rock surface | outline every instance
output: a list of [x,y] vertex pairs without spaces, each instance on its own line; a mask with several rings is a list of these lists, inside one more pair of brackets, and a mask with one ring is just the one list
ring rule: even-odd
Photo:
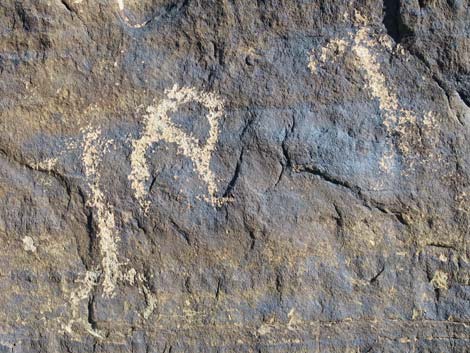
[[470,4],[463,0],[257,0],[5,0],[0,5],[0,352],[124,352],[147,353],[166,352],[470,352]]

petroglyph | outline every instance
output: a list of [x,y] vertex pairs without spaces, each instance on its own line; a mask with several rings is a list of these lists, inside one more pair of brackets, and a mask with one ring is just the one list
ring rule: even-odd
[[105,297],[110,297],[114,295],[114,290],[117,282],[122,276],[119,266],[117,247],[118,240],[115,236],[115,221],[112,209],[107,203],[104,194],[100,188],[100,171],[102,155],[106,150],[111,141],[105,141],[101,139],[101,130],[88,128],[83,131],[83,140],[81,144],[82,152],[82,162],[90,195],[86,205],[93,210],[97,229],[96,236],[99,241],[99,245],[101,261],[101,269],[93,271],[86,271],[83,280],[77,280],[78,286],[70,293],[70,303],[72,319],[62,328],[69,334],[74,335],[73,325],[76,324],[81,325],[89,333],[97,338],[103,338],[100,332],[93,329],[88,321],[80,317],[79,313],[80,303],[84,300],[88,300],[94,287],[97,286],[102,277],[103,292]]
[[117,243],[119,239],[115,235],[115,220],[112,208],[107,202],[104,194],[100,187],[100,174],[99,169],[101,162],[101,153],[106,150],[107,141],[100,141],[100,129],[86,130],[83,145],[83,152],[82,161],[90,190],[90,198],[88,201],[88,207],[92,208],[96,213],[96,217],[97,237],[99,241],[101,258],[101,263],[103,274],[103,288],[105,296],[112,296],[117,282],[122,275],[119,268],[120,264],[118,260],[117,252]]
[[[425,164],[435,156],[429,151],[425,154],[416,155],[417,151],[433,145],[437,136],[435,118],[432,112],[428,112],[422,115],[420,119],[411,111],[401,107],[397,94],[391,88],[390,79],[383,74],[377,53],[385,50],[392,51],[404,56],[403,48],[398,45],[395,49],[389,36],[379,35],[374,32],[367,19],[363,17],[360,13],[356,12],[354,21],[357,28],[353,33],[349,33],[343,38],[330,40],[320,51],[314,50],[310,53],[308,66],[312,73],[318,72],[319,68],[326,65],[349,52],[353,53],[356,58],[356,67],[364,72],[367,83],[367,87],[373,98],[378,100],[388,141],[385,151],[379,163],[380,169],[385,172],[390,171],[396,157],[396,149],[406,162],[405,175],[410,172],[417,160]],[[410,135],[420,128],[422,133]],[[398,136],[396,143],[392,143],[394,135]]]
[[33,164],[33,168],[34,168],[37,170],[45,170],[49,171],[53,169],[57,163],[58,162],[58,158],[50,158],[35,164]]
[[[81,160],[88,192],[86,205],[93,213],[94,227],[99,247],[99,268],[88,270],[73,284],[77,285],[69,293],[71,319],[61,327],[68,334],[75,335],[74,327],[78,325],[94,337],[103,339],[103,334],[98,330],[93,328],[85,318],[80,317],[80,308],[84,301],[88,301],[95,287],[101,284],[103,296],[109,298],[114,296],[116,288],[120,283],[127,283],[132,286],[137,285],[147,304],[141,315],[146,321],[158,307],[158,298],[148,287],[144,276],[131,267],[127,272],[122,269],[127,263],[126,259],[119,260],[118,244],[120,240],[113,207],[109,202],[105,194],[101,177],[103,167],[103,158],[113,141],[102,137],[101,128],[89,127],[82,131],[82,138],[80,142],[71,142],[55,157],[34,164],[35,169],[53,171],[62,155],[77,149],[81,150]],[[204,196],[205,200],[214,205],[219,204],[225,200],[216,197],[217,185],[215,177],[210,168],[210,162],[218,139],[219,121],[223,114],[223,101],[213,94],[199,92],[192,88],[179,88],[175,86],[166,92],[166,97],[156,106],[149,106],[144,117],[145,128],[142,136],[132,142],[131,166],[132,170],[129,177],[134,195],[145,210],[148,206],[145,185],[150,175],[148,170],[146,153],[152,144],[160,140],[177,144],[179,153],[191,159],[199,176],[207,186],[208,196]],[[204,145],[194,137],[182,131],[170,119],[169,114],[176,111],[183,105],[192,102],[196,102],[208,110],[206,117],[209,124],[208,136]],[[36,248],[32,238],[26,236],[23,240],[24,250],[35,252]]]
[[[210,162],[218,139],[219,127],[219,120],[223,115],[223,101],[213,94],[200,92],[188,87],[179,88],[175,85],[172,89],[166,91],[166,97],[155,106],[149,106],[144,117],[144,131],[140,138],[133,141],[133,151],[131,155],[131,171],[129,178],[135,196],[145,211],[149,208],[149,202],[145,200],[146,190],[145,184],[150,177],[146,154],[151,145],[161,140],[170,143],[177,144],[179,153],[191,159],[195,165],[197,173],[207,186],[209,196],[204,199],[213,205],[219,204],[225,200],[216,197],[217,187],[214,175],[210,168]],[[200,141],[191,135],[186,134],[171,121],[169,115],[183,105],[192,102],[196,102],[208,109],[207,120],[209,124],[209,135],[203,147],[199,147]]]
[[147,305],[142,314],[142,317],[146,320],[150,317],[157,307],[158,301],[157,302],[157,297],[150,291],[146,285],[143,285],[142,288],[146,299]]
[[288,318],[287,329],[291,331],[295,331],[297,326],[300,325],[302,325],[303,322],[301,317],[293,307],[289,312],[288,314]]
[[35,252],[37,248],[34,244],[34,240],[29,236],[27,236],[22,239],[23,243],[23,247],[25,251],[28,251]]
[[150,21],[151,20],[146,20],[140,23],[132,23],[132,22],[125,13],[125,7],[124,0],[117,0],[119,11],[121,17],[126,24],[128,26],[136,29],[141,28],[148,24]]
[[101,181],[102,159],[112,141],[103,139],[100,128],[88,128],[83,131],[83,140],[81,144],[82,152],[82,163],[89,191],[88,207],[93,210],[96,224],[96,237],[99,242],[101,268],[93,271],[86,271],[83,279],[75,282],[79,285],[70,293],[70,301],[72,318],[67,325],[63,325],[64,332],[74,335],[73,324],[80,324],[87,332],[97,338],[103,338],[101,333],[97,330],[92,328],[89,322],[80,317],[79,312],[80,304],[83,300],[88,300],[94,287],[101,282],[104,297],[113,297],[119,281],[126,282],[133,286],[136,281],[140,284],[139,288],[144,295],[148,305],[142,315],[146,320],[157,307],[157,299],[144,282],[142,275],[138,274],[136,270],[132,268],[125,272],[121,268],[127,261],[120,262],[118,258],[118,245],[119,239],[116,235],[117,230],[113,208],[107,201],[104,193],[101,188]]
[[446,290],[448,289],[448,274],[444,272],[443,271],[437,270],[434,275],[431,281],[429,282],[436,288]]
[[70,305],[72,318],[67,325],[63,325],[63,330],[74,337],[75,333],[72,327],[76,324],[80,325],[85,328],[85,330],[93,336],[97,338],[103,338],[102,334],[98,331],[93,329],[88,321],[80,317],[79,313],[80,303],[84,300],[89,300],[89,297],[93,289],[97,284],[99,279],[100,273],[99,271],[86,271],[83,279],[75,282],[79,284],[71,293],[70,298]]

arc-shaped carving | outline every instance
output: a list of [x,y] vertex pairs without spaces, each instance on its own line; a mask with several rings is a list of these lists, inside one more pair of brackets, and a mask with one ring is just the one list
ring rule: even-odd
[[[144,319],[148,319],[157,307],[158,297],[148,288],[144,275],[131,268],[126,268],[127,260],[119,256],[119,232],[115,217],[115,209],[107,198],[101,176],[103,168],[103,158],[114,141],[107,139],[103,136],[99,127],[88,127],[82,131],[81,140],[69,143],[59,155],[35,164],[34,168],[52,171],[62,154],[79,149],[87,188],[87,206],[93,214],[97,244],[99,251],[96,268],[86,269],[75,282],[75,286],[68,291],[71,317],[67,322],[61,321],[63,331],[75,337],[77,328],[83,329],[95,338],[103,338],[103,333],[92,326],[90,322],[80,314],[80,310],[93,294],[96,287],[100,286],[104,297],[113,297],[119,284],[124,283],[138,286],[139,290],[145,297],[147,306],[141,314]],[[150,175],[148,170],[146,153],[152,144],[160,140],[177,144],[179,152],[192,160],[199,176],[205,182],[208,192],[204,199],[213,205],[219,204],[226,199],[216,197],[217,187],[216,178],[210,168],[210,162],[218,140],[220,118],[223,116],[223,100],[214,94],[201,92],[189,87],[179,88],[175,85],[172,89],[165,91],[166,97],[155,106],[148,107],[144,120],[145,126],[142,136],[132,142],[131,166],[132,170],[129,177],[134,195],[145,209],[150,205],[146,199],[146,191],[144,186]],[[204,144],[190,134],[185,133],[171,121],[169,114],[176,111],[183,105],[192,102],[196,102],[208,110],[206,117],[209,124],[208,136]]]
[[[213,205],[220,203],[221,199],[216,197],[217,188],[215,176],[210,168],[210,162],[218,139],[219,127],[219,121],[223,114],[223,101],[214,94],[201,92],[189,87],[179,88],[175,85],[172,89],[166,91],[166,97],[155,106],[147,107],[147,113],[144,117],[145,128],[141,137],[133,141],[133,150],[131,156],[131,172],[129,179],[136,198],[144,209],[148,209],[149,203],[145,200],[146,194],[145,184],[150,177],[146,154],[151,145],[161,140],[170,143],[177,143],[179,153],[191,159],[194,163],[198,174],[207,186],[209,196],[203,197]],[[207,119],[209,124],[209,133],[205,144],[200,148],[200,141],[191,135],[184,132],[171,121],[169,115],[183,105],[192,102],[196,102],[208,109]]]
[[[380,169],[385,172],[390,172],[397,150],[405,161],[405,174],[410,172],[416,161],[423,163],[429,162],[435,156],[429,152],[425,155],[416,155],[414,150],[421,149],[427,145],[432,147],[436,140],[435,117],[433,112],[420,113],[403,108],[397,94],[391,87],[390,79],[383,74],[379,58],[377,53],[386,50],[401,55],[406,55],[405,51],[399,44],[393,49],[392,40],[388,36],[376,34],[369,23],[369,20],[356,11],[354,18],[355,30],[340,38],[333,38],[319,50],[313,50],[310,55],[308,66],[311,72],[315,74],[320,68],[330,62],[334,62],[340,57],[349,52],[353,53],[357,58],[356,63],[358,69],[364,72],[367,88],[372,96],[378,101],[383,118],[383,122],[387,135],[387,145],[380,161]],[[410,136],[412,130],[416,130],[418,122],[423,133],[415,134],[418,136]],[[394,143],[393,136],[398,136]]]

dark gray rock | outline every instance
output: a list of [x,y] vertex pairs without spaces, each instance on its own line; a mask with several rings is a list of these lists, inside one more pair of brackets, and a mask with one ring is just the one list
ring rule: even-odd
[[78,0],[22,1],[6,0],[0,6],[0,352],[146,352],[470,352],[470,55],[470,4],[466,1],[231,0]]

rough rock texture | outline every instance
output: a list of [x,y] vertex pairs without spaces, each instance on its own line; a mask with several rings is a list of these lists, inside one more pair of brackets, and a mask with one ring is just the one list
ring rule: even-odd
[[0,352],[38,353],[43,352],[147,352],[470,352],[470,4],[464,0],[4,0],[0,1]]

